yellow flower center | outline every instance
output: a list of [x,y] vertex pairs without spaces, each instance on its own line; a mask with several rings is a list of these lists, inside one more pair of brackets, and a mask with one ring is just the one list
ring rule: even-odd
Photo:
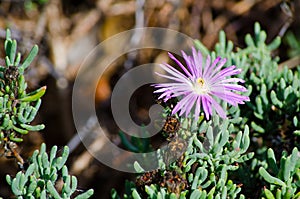
[[194,90],[197,94],[201,95],[199,94],[207,94],[209,90],[209,88],[204,79],[202,78],[198,78],[194,84]]
[[201,78],[199,78],[195,81],[201,85],[199,86],[204,86],[204,82],[205,83],[203,79]]

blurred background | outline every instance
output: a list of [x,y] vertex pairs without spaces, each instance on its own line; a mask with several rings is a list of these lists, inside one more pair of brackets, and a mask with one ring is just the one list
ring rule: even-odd
[[[236,48],[243,48],[245,34],[253,32],[254,23],[258,21],[267,33],[267,42],[279,35],[283,37],[283,43],[279,49],[274,55],[280,56],[282,62],[288,60],[290,55],[285,40],[286,35],[291,32],[300,38],[300,15],[296,14],[300,8],[300,0],[289,1],[275,0],[139,0],[0,0],[0,65],[4,64],[3,42],[5,38],[5,29],[10,28],[12,32],[12,37],[18,41],[18,50],[26,55],[35,43],[39,46],[39,53],[33,64],[26,72],[26,76],[30,89],[46,85],[47,90],[36,122],[45,124],[46,128],[40,133],[33,132],[24,137],[25,141],[19,147],[19,152],[25,160],[44,141],[49,147],[55,145],[61,148],[67,144],[72,149],[68,163],[71,174],[78,176],[80,190],[94,188],[95,192],[94,198],[109,198],[111,189],[116,188],[118,192],[123,192],[125,179],[133,180],[135,175],[116,171],[102,164],[93,158],[79,141],[73,121],[71,104],[72,87],[78,69],[90,51],[104,40],[120,32],[134,28],[143,27],[163,27],[179,31],[195,39],[199,39],[208,49],[212,49],[218,40],[218,32],[223,29],[227,34],[228,39],[232,40]],[[122,146],[120,139],[118,135],[119,130],[111,118],[110,103],[111,91],[119,78],[132,67],[145,63],[156,63],[169,62],[166,52],[149,49],[138,51],[122,56],[112,64],[99,81],[96,93],[95,103],[99,116],[100,123],[105,126],[107,136],[117,145]],[[147,108],[156,101],[152,94],[152,88],[145,86],[134,94],[133,99],[132,117],[139,123],[148,122]],[[8,199],[11,194],[5,180],[5,173],[15,174],[18,169],[15,160],[0,157],[0,196]],[[87,129],[91,129],[95,120],[91,120]],[[112,44],[109,51],[113,51],[116,44]],[[100,150],[102,146],[98,146],[95,150]]]

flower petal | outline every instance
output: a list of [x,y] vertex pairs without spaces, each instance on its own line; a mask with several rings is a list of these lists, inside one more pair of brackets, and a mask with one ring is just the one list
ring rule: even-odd
[[[220,88],[221,86],[223,89],[232,90],[243,92],[245,92],[248,90],[243,86],[235,84],[220,84]],[[214,89],[217,89],[219,86],[213,85]]]
[[173,67],[168,64],[161,64],[160,67],[170,74],[174,76],[175,77],[179,77],[183,79],[189,79],[179,71],[177,70]]
[[173,54],[169,53],[168,52],[169,57],[177,63],[185,73],[188,77],[192,77],[192,74],[184,67],[180,61],[176,58],[175,57]]
[[202,104],[205,115],[207,120],[209,119],[209,117],[211,110],[210,104],[208,102],[207,98],[203,96],[202,97]]
[[206,77],[207,76],[207,72],[211,70],[210,68],[211,66],[210,67],[211,59],[210,55],[208,55],[206,61],[206,63],[204,68],[203,77]]
[[217,57],[212,65],[215,66],[218,62],[219,64],[211,73],[207,74],[208,76],[208,78],[212,78],[212,76],[218,72],[219,72],[226,62],[227,59],[226,58],[222,59],[221,57]]
[[207,98],[211,103],[213,107],[216,111],[220,117],[225,118],[226,118],[226,114],[222,107],[210,96],[207,97]]
[[186,116],[185,114],[186,118],[187,117],[191,111],[191,110],[195,104],[197,98],[194,94],[186,104],[185,109]]
[[195,63],[194,65],[193,58],[191,57],[186,55],[184,51],[180,51],[182,52],[182,55],[186,63],[188,68],[191,72],[192,75],[191,78],[194,79],[196,78]]
[[195,120],[198,120],[200,112],[201,102],[201,96],[198,96],[197,99],[195,106],[195,112],[194,116]]
[[200,51],[198,51],[198,54],[195,48],[193,47],[192,46],[192,51],[193,55],[195,74],[197,77],[202,76],[202,56]]
[[[186,103],[190,98],[192,95],[192,93],[188,93],[190,94],[187,94],[184,98],[179,101],[172,111],[172,114],[174,114],[178,112],[178,111],[182,109],[185,110],[184,108],[186,104]],[[183,111],[182,113],[184,113]]]
[[[221,67],[225,64],[226,60],[227,59],[225,59],[221,60],[221,59],[222,58],[218,56],[214,61],[209,69],[205,75],[204,78],[211,78],[211,76],[221,69]],[[220,60],[222,61],[221,62],[217,68],[215,68],[215,67]],[[225,62],[223,61],[225,60]]]

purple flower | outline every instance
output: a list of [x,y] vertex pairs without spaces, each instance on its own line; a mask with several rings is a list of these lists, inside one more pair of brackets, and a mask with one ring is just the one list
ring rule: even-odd
[[234,106],[240,104],[244,104],[244,101],[249,101],[249,97],[240,95],[231,91],[237,91],[244,92],[248,90],[243,86],[234,83],[242,82],[243,84],[244,80],[237,78],[229,78],[227,77],[241,73],[241,69],[236,69],[236,66],[230,66],[222,69],[222,68],[226,62],[226,58],[217,57],[211,64],[211,59],[208,54],[205,64],[203,62],[201,52],[192,48],[192,56],[188,56],[182,50],[182,54],[187,66],[187,68],[178,60],[173,55],[169,53],[169,57],[176,62],[179,67],[183,70],[183,73],[177,70],[168,64],[162,64],[161,67],[167,74],[162,74],[156,73],[160,76],[173,81],[169,83],[162,83],[153,85],[158,88],[154,93],[161,93],[158,99],[163,99],[166,101],[171,98],[175,97],[179,98],[179,101],[172,111],[172,115],[178,112],[180,116],[185,113],[186,118],[193,110],[195,119],[198,120],[201,108],[202,107],[207,119],[213,114],[213,108],[222,118],[226,118],[226,114],[222,107],[217,102],[214,98],[218,98]]

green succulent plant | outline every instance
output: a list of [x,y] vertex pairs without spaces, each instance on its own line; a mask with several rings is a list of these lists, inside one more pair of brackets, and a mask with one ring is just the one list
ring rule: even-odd
[[[65,164],[69,154],[69,148],[65,146],[60,157],[57,154],[57,147],[53,146],[49,155],[46,153],[46,146],[43,142],[41,146],[40,151],[36,150],[28,161],[29,166],[27,167],[22,158],[16,151],[17,143],[22,142],[22,136],[27,134],[31,131],[38,131],[44,128],[44,124],[32,125],[41,104],[41,98],[44,94],[46,90],[45,86],[27,94],[27,84],[25,80],[24,73],[27,67],[31,64],[38,52],[38,46],[36,45],[32,48],[27,57],[21,63],[21,53],[17,52],[17,41],[12,39],[10,31],[7,29],[6,38],[4,45],[5,55],[5,66],[0,66],[0,146],[4,148],[4,153],[11,152],[17,158],[22,170],[17,173],[15,177],[7,175],[6,179],[11,188],[12,192],[16,198],[21,199],[47,198],[52,199],[69,199],[73,198],[80,199],[85,199],[89,198],[94,194],[92,189],[83,192],[77,190],[77,177],[69,175],[67,166]],[[58,189],[56,185],[62,183],[61,189]]]
[[[57,156],[57,146],[53,146],[48,156],[46,150],[46,146],[43,142],[39,151],[37,149],[29,160],[29,165],[26,171],[19,171],[14,178],[8,175],[6,177],[7,182],[11,187],[13,194],[19,199],[32,199],[36,198],[47,199],[45,198],[54,199],[68,199],[72,198],[77,199],[85,199],[89,198],[94,194],[92,189],[87,190],[87,191],[76,196],[74,196],[77,191],[77,177],[69,175],[67,166],[65,164],[67,160],[69,154],[69,150],[67,146],[64,147],[61,156]],[[61,190],[57,190],[56,186],[59,182],[63,184]]]
[[[274,152],[271,148],[267,151],[268,168],[260,167],[259,172],[265,181],[269,183],[269,185],[263,189],[263,198],[269,199],[278,198],[295,199],[300,198],[300,153],[298,149],[294,148],[291,155],[287,156],[286,152],[283,153],[280,162],[280,166],[278,167]],[[270,174],[266,169],[270,170],[273,175]]]
[[27,93],[27,84],[25,80],[24,73],[27,67],[31,64],[38,52],[38,46],[35,45],[31,50],[26,58],[21,63],[21,53],[17,52],[17,41],[12,39],[11,38],[11,34],[9,30],[6,31],[6,39],[4,45],[5,55],[5,66],[0,66],[0,144],[6,148],[10,148],[11,143],[23,142],[22,136],[31,131],[38,131],[44,128],[44,124],[34,125],[31,124],[35,118],[41,104],[41,98],[44,94],[46,90],[45,86],[29,93]]
[[[245,38],[246,47],[234,49],[233,42],[227,40],[225,32],[221,31],[219,35],[219,41],[215,46],[214,50],[210,51],[199,41],[195,41],[196,48],[200,50],[204,56],[211,54],[212,60],[219,56],[227,59],[226,66],[235,65],[243,71],[237,76],[245,81],[245,86],[249,91],[244,94],[250,97],[250,102],[238,107],[226,107],[228,118],[222,125],[216,117],[213,121],[204,121],[202,117],[199,121],[193,121],[187,118],[180,118],[181,132],[187,136],[188,143],[183,157],[169,165],[163,164],[158,173],[159,175],[147,172],[137,166],[137,171],[144,173],[137,178],[138,183],[126,182],[126,189],[122,198],[233,198],[274,198],[278,199],[285,198],[299,198],[299,163],[300,157],[299,153],[300,119],[300,66],[290,69],[286,66],[279,68],[279,58],[273,54],[281,43],[281,38],[277,37],[270,43],[266,44],[267,34],[261,28],[258,22],[254,24],[254,36],[247,34]],[[186,187],[179,183],[170,185],[181,187],[181,189],[169,189],[157,179],[164,179],[169,170],[179,172],[181,181],[187,181]],[[112,189],[112,198],[121,198],[116,191]],[[140,189],[140,179],[147,180]],[[275,156],[281,156],[280,161],[276,160]],[[155,180],[147,181],[150,175]]]
[[[274,57],[272,52],[278,48],[281,42],[281,37],[276,37],[270,44],[266,44],[267,33],[261,29],[259,23],[255,23],[254,32],[254,38],[248,33],[245,38],[246,47],[242,49],[238,48],[235,53],[233,50],[233,43],[230,41],[226,41],[226,34],[222,31],[220,32],[219,41],[216,45],[215,50],[210,53],[215,57],[216,55],[228,58],[227,65],[235,65],[242,69],[242,73],[238,76],[245,80],[245,84],[248,88],[251,101],[247,102],[247,106],[243,106],[243,110],[238,107],[233,107],[228,111],[236,121],[242,121],[241,126],[246,123],[254,130],[253,136],[264,136],[265,131],[269,135],[276,136],[280,130],[281,132],[284,125],[288,130],[285,133],[293,136],[299,129],[299,120],[300,101],[298,100],[300,96],[300,84],[299,67],[293,70],[286,67],[281,71],[278,67],[279,57]],[[201,49],[205,48],[199,41],[196,41],[196,46]],[[209,52],[206,48],[204,52]]]
[[[182,127],[177,134],[183,134],[187,135],[188,145],[183,157],[174,162],[169,165],[162,160],[166,164],[161,167],[162,169],[158,171],[147,172],[141,175],[136,184],[131,184],[127,181],[127,191],[123,198],[152,198],[150,199],[162,198],[245,198],[240,194],[241,189],[234,181],[228,177],[228,173],[239,169],[239,163],[245,162],[253,157],[254,153],[246,153],[250,143],[249,130],[247,125],[244,131],[237,134],[231,133],[234,129],[233,123],[229,125],[229,120],[219,121],[219,117],[215,117],[214,122],[211,121],[207,122],[203,120],[199,126],[195,124],[192,118],[184,118],[180,119]],[[135,168],[139,172],[145,172],[136,162]],[[112,198],[120,198],[114,189],[112,192]],[[141,194],[139,190],[144,190]]]

